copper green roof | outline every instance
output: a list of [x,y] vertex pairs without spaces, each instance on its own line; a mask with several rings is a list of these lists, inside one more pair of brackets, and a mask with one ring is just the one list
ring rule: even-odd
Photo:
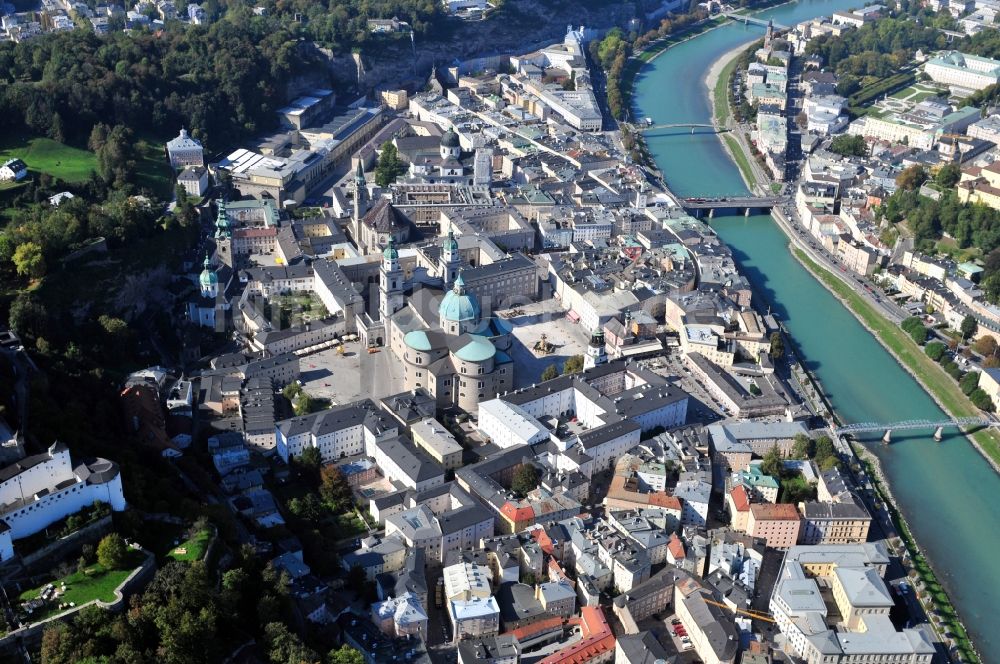
[[495,356],[496,350],[492,343],[484,337],[477,335],[469,335],[469,342],[460,348],[455,354],[459,359],[470,362],[483,362]]
[[404,344],[408,347],[418,351],[430,351],[432,347],[431,343],[425,331],[421,330],[415,330],[408,333],[404,336]]

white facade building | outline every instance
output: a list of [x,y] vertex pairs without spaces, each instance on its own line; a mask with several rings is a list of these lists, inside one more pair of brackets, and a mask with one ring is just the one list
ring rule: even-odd
[[933,81],[947,85],[968,90],[980,90],[1000,82],[1000,61],[953,51],[945,51],[930,59],[925,66],[925,72]]
[[171,167],[177,169],[186,166],[204,166],[203,146],[197,139],[192,138],[186,130],[182,128],[178,136],[167,142],[166,149]]
[[13,554],[12,541],[32,535],[57,521],[97,502],[108,503],[115,512],[126,508],[118,465],[102,458],[73,468],[68,447],[56,441],[45,453],[27,457],[0,470],[0,519],[6,527],[0,534],[0,560],[8,560]]

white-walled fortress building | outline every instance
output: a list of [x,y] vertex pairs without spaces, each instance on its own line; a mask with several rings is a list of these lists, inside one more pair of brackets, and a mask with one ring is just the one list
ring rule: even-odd
[[126,508],[119,468],[114,462],[99,458],[73,467],[68,447],[57,441],[45,453],[27,457],[0,470],[0,562],[14,557],[13,541],[35,534],[51,524],[98,502],[108,503],[114,511],[122,511]]

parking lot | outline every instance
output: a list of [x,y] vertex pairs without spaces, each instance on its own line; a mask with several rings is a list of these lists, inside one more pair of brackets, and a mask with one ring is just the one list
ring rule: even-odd
[[688,652],[693,650],[693,645],[685,629],[681,623],[680,619],[675,616],[670,616],[663,621],[666,627],[675,648],[679,652]]
[[[556,363],[560,370],[563,362],[571,356],[584,354],[589,340],[589,335],[580,325],[569,320],[562,309],[558,300],[551,299],[540,302],[527,304],[517,308],[524,313],[506,320],[513,326],[513,334],[516,340],[512,349],[512,356],[516,366],[515,377],[515,387],[529,386],[540,381],[541,374],[548,365]],[[554,352],[549,355],[536,355],[531,349],[540,339],[542,334],[546,334],[546,341],[554,346]]]

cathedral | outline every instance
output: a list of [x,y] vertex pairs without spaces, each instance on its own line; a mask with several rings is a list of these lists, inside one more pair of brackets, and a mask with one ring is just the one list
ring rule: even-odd
[[[510,325],[504,320],[484,313],[476,296],[466,291],[461,272],[458,243],[450,231],[443,244],[438,270],[444,283],[444,291],[430,287],[414,288],[408,298],[404,294],[412,285],[407,283],[399,263],[399,252],[391,240],[383,251],[380,269],[378,319],[374,324],[383,335],[394,357],[403,364],[406,390],[424,388],[435,397],[439,406],[455,405],[466,411],[474,411],[480,403],[513,389],[514,365],[509,353],[513,339]],[[369,343],[379,341],[368,331]]]

